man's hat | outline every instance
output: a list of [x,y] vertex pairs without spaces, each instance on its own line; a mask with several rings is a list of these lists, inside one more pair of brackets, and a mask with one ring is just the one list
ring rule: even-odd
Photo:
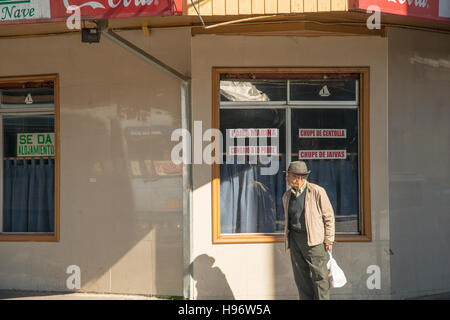
[[294,161],[290,163],[287,173],[288,172],[290,172],[297,175],[309,175],[311,171],[309,171],[305,162],[303,161]]

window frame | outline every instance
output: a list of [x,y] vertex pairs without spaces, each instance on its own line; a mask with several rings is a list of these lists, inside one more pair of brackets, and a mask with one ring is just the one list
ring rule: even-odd
[[[222,74],[244,73],[273,74],[279,75],[309,73],[339,74],[358,73],[360,77],[358,82],[357,99],[359,99],[359,110],[358,115],[359,119],[359,189],[360,205],[359,234],[351,233],[340,233],[335,235],[335,242],[372,242],[370,185],[370,72],[370,67],[310,67],[256,68],[246,67],[242,68],[230,67],[212,67],[212,128],[220,130],[220,78]],[[271,234],[257,233],[231,234],[221,234],[220,229],[220,163],[212,163],[211,193],[212,207],[212,244],[250,243],[271,243],[284,242],[286,236],[282,233]],[[290,133],[287,134],[287,153],[290,148]],[[291,103],[294,108],[307,107],[302,104]],[[320,108],[323,104],[308,103]],[[341,107],[333,103],[336,108]],[[287,111],[286,118],[290,116]],[[350,106],[351,102],[345,104]],[[244,102],[242,105],[248,106]]]
[[[50,113],[48,109],[36,108],[31,108],[25,112],[31,115],[46,114],[54,114],[54,120],[55,142],[54,173],[54,230],[52,233],[30,232],[9,232],[5,233],[0,230],[0,242],[23,242],[27,241],[38,242],[59,242],[60,238],[60,149],[59,145],[60,137],[60,114],[59,81],[59,74],[44,74],[42,75],[32,75],[18,76],[0,77],[0,84],[11,82],[34,81],[53,81],[54,85],[54,110]],[[24,114],[23,109],[12,110],[6,112],[2,112],[0,116],[11,115]],[[3,168],[1,168],[1,185],[0,203],[3,207]],[[1,146],[3,149],[3,130],[0,135],[2,139]],[[4,219],[2,215],[0,219]]]

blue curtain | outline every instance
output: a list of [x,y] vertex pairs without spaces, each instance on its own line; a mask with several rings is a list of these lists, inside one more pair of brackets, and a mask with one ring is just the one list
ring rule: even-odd
[[40,160],[12,160],[6,159],[4,167],[3,212],[3,232],[54,232],[54,160],[51,159],[45,160],[41,157]]
[[321,186],[325,189],[332,205],[336,215],[340,215],[344,216],[349,215],[357,215],[359,211],[358,182],[358,159],[356,155],[351,155],[345,160],[306,160],[308,168],[311,172],[308,180]]
[[[220,187],[220,204],[221,212],[220,217],[222,233],[265,233],[282,232],[284,216],[282,204],[282,196],[286,189],[285,175],[281,172],[286,169],[284,156],[280,161],[280,167],[278,173],[274,175],[261,175],[261,165],[241,164],[221,164],[220,169],[221,182]],[[308,180],[325,188],[336,215],[343,216],[357,215],[359,211],[358,182],[358,155],[351,155],[345,160],[305,160],[311,173]]]
[[220,216],[222,233],[271,233],[283,231],[284,214],[282,204],[282,196],[286,189],[286,185],[284,175],[282,172],[285,168],[285,157],[280,157],[278,174],[270,175],[261,175],[261,169],[265,166],[260,164],[222,164],[220,167],[220,175],[221,179],[220,190],[220,204],[221,212]]

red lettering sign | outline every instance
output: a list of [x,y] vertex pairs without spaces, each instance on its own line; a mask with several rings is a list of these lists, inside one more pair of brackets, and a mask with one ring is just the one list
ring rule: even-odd
[[264,137],[278,137],[278,129],[268,128],[264,128],[258,129],[260,128],[253,129],[255,128],[252,128],[248,129],[227,129],[227,132],[229,132],[229,137],[232,138],[245,138]]
[[306,159],[315,160],[323,159],[329,160],[342,159],[340,160],[346,159],[347,154],[346,150],[299,150],[299,160],[308,160]]
[[181,13],[181,5],[178,9],[174,4],[174,0],[51,0],[50,4],[52,21],[66,20],[69,15],[66,10],[71,6],[79,6],[82,19],[98,19],[121,18],[141,17],[150,16],[159,16],[172,15],[177,12]]
[[0,24],[35,23],[54,21],[67,21],[69,17],[76,20],[77,8],[79,11],[81,20],[102,20],[116,18],[126,18],[155,16],[182,15],[182,0],[34,0],[6,1],[2,0],[0,3]]
[[423,18],[447,22],[450,22],[450,0],[349,0],[349,6],[350,10],[362,10],[366,11],[370,6],[378,6],[381,12],[386,13],[414,17]]
[[230,146],[229,149],[229,154],[232,155],[270,155],[277,154],[277,146]]
[[345,129],[299,129],[299,137],[302,138],[347,138],[347,130]]

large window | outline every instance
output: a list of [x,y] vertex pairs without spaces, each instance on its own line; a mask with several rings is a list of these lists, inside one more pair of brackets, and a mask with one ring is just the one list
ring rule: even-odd
[[[223,137],[233,137],[232,142],[223,143],[223,164],[214,164],[212,193],[213,213],[213,243],[260,242],[283,241],[284,215],[281,199],[287,188],[283,172],[292,160],[304,160],[311,171],[308,180],[325,188],[335,211],[337,241],[371,241],[369,182],[369,139],[368,68],[283,68],[269,69],[247,68],[243,69],[213,68],[213,125],[221,130]],[[267,162],[259,161],[259,155],[270,155],[278,164],[276,172],[267,175]]]
[[0,241],[59,241],[59,200],[58,123],[58,80],[56,75],[44,76],[16,77],[0,78],[0,140],[2,144],[0,149],[3,161],[0,172],[1,184],[1,200]]

